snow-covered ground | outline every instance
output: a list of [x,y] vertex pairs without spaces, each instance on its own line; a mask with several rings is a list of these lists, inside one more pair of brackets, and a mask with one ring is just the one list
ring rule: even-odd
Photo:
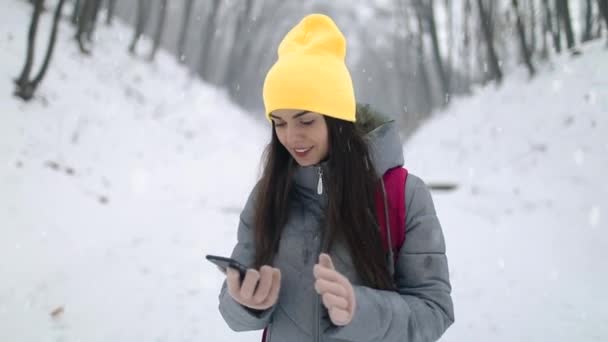
[[[30,9],[26,2],[5,0],[0,15],[0,136],[0,341],[258,341],[260,332],[234,333],[225,325],[217,309],[217,295],[223,276],[203,258],[206,253],[228,254],[234,243],[239,211],[258,174],[260,155],[269,135],[267,124],[233,106],[222,92],[193,80],[170,57],[161,52],[156,63],[148,64],[125,53],[131,31],[117,24],[113,29],[99,25],[92,58],[82,57],[71,37],[72,29],[63,24],[55,57],[35,101],[26,104],[12,97],[12,80],[22,67]],[[452,107],[423,126],[405,146],[407,167],[428,182],[448,181],[460,184],[456,192],[434,194],[447,241],[457,321],[442,341],[602,341],[608,339],[608,268],[605,263],[608,256],[608,182],[601,178],[608,172],[608,52],[599,44],[586,45],[580,58],[560,57],[531,82],[515,74],[500,88],[479,89],[473,98],[455,100]],[[50,24],[46,14],[41,26]],[[64,312],[51,315],[59,307]]]
[[406,161],[411,170],[429,180],[458,182],[461,186],[457,192],[435,197],[446,235],[453,283],[457,323],[445,336],[445,341],[606,341],[608,337],[608,265],[608,182],[605,178],[608,171],[608,53],[602,42],[583,47],[583,55],[574,59],[568,56],[557,58],[551,67],[545,66],[538,77],[529,82],[524,75],[515,75],[498,90],[491,86],[478,91],[473,98],[456,100],[450,109],[422,127],[406,146]]

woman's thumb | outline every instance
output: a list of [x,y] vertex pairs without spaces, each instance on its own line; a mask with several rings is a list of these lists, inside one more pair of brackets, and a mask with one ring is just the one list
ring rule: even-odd
[[325,253],[321,253],[319,257],[319,264],[324,267],[334,270],[335,268],[332,261],[330,256],[329,255]]

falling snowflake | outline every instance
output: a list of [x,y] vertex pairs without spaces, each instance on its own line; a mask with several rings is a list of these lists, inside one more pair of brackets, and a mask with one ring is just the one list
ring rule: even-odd
[[131,172],[130,183],[132,192],[136,194],[142,194],[146,192],[149,187],[149,173],[144,170],[140,169],[136,169]]
[[554,92],[558,92],[562,89],[563,85],[563,82],[560,80],[555,80],[551,82],[552,89]]
[[589,223],[593,228],[597,227],[600,221],[600,207],[597,205],[593,205],[589,213]]
[[577,165],[581,166],[584,162],[584,153],[581,149],[577,149],[574,153],[574,160]]

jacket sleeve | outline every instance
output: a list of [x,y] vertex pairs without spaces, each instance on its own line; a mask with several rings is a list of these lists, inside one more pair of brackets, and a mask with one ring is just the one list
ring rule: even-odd
[[365,286],[354,286],[357,306],[353,319],[349,325],[341,327],[332,327],[325,333],[332,337],[349,341],[367,342],[372,341],[395,341],[422,342],[438,340],[454,321],[454,315],[445,245],[442,229],[436,213],[430,192],[422,180],[410,173],[406,186],[407,217],[406,222],[406,240],[400,251],[395,269],[395,277],[397,292],[373,289]]
[[[275,306],[263,311],[254,310],[246,307],[240,304],[233,299],[228,292],[226,282],[224,280],[219,297],[219,310],[222,316],[230,328],[235,331],[242,331],[257,330],[265,328],[269,323],[273,313]],[[230,257],[251,268],[254,264],[255,252],[254,234],[252,223],[254,214],[256,186],[249,196],[245,207],[241,213],[237,236],[237,242]]]

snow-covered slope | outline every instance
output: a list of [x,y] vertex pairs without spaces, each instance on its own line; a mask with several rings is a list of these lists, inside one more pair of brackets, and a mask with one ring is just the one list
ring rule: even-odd
[[[258,341],[260,332],[234,333],[225,325],[217,310],[217,295],[223,276],[202,259],[205,253],[228,254],[234,244],[239,212],[258,173],[259,157],[269,134],[267,125],[231,105],[222,92],[193,80],[168,56],[161,52],[156,63],[148,64],[125,53],[131,31],[119,25],[111,29],[99,25],[93,56],[87,59],[78,52],[67,25],[63,26],[54,60],[35,101],[25,104],[13,97],[11,80],[22,67],[30,8],[25,1],[2,1],[0,41],[0,148],[0,341]],[[598,45],[589,45],[578,59],[562,58],[531,82],[514,75],[499,89],[480,89],[473,98],[457,100],[451,108],[426,124],[405,146],[407,167],[429,182],[444,181],[459,183],[458,191],[435,194],[437,209],[445,229],[457,320],[443,341],[598,341],[607,339],[608,297],[602,290],[608,287],[606,271],[608,183],[601,178],[608,170],[608,82],[608,53]],[[50,24],[45,14],[42,26]],[[59,307],[64,312],[51,315]]]
[[[54,60],[35,101],[26,104],[12,97],[12,80],[22,68],[30,9],[25,1],[2,1],[0,43],[0,191],[0,341],[228,341],[257,339],[259,333],[235,334],[226,327],[217,310],[217,296],[222,277],[204,258],[204,253],[229,253],[234,242],[239,211],[257,175],[260,154],[267,137],[266,127],[231,104],[222,92],[193,80],[167,55],[159,53],[157,63],[148,64],[127,54],[129,30],[123,27],[109,28],[99,25],[92,58],[82,57],[72,39],[73,29],[63,24]],[[49,314],[59,306],[65,309],[55,320]],[[46,14],[40,28],[45,33],[50,18]]]
[[413,172],[421,174],[427,181],[455,182],[461,186],[455,193],[434,196],[446,236],[453,283],[457,323],[445,336],[446,341],[601,341],[608,339],[608,268],[606,262],[608,255],[608,180],[608,52],[601,42],[583,47],[583,55],[577,58],[562,55],[530,82],[524,75],[511,76],[499,90],[492,86],[477,91],[474,97],[456,100],[451,108],[423,126],[405,146],[406,163]]

